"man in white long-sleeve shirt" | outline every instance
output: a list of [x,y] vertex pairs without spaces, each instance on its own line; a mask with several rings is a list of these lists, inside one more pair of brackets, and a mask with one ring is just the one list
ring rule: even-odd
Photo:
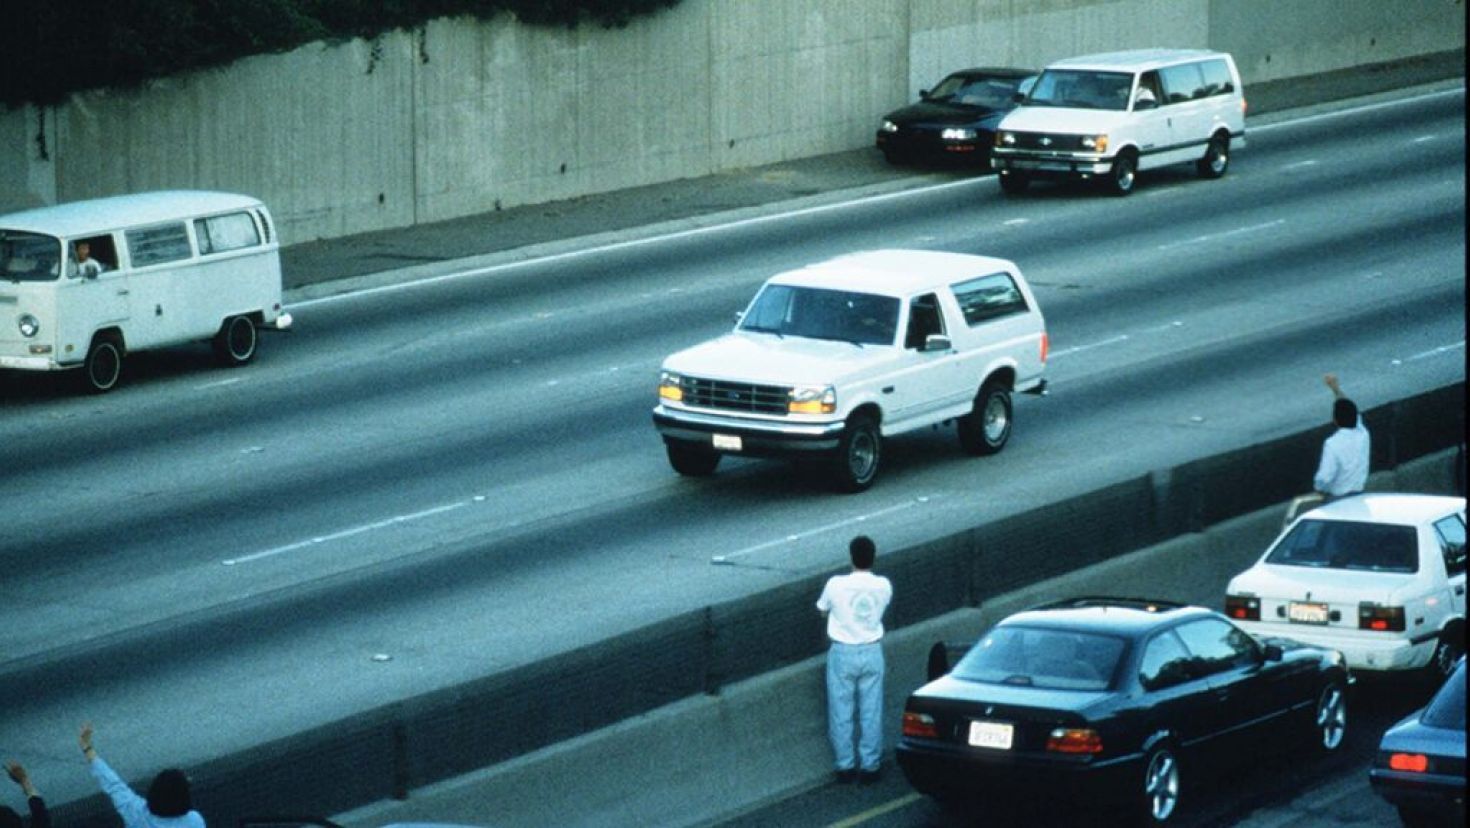
[[125,828],[205,828],[203,817],[192,809],[189,779],[180,769],[167,769],[158,773],[149,787],[147,798],[140,796],[98,756],[92,743],[93,732],[90,725],[84,725],[80,731],[79,742],[90,771],[122,820]]
[[[816,605],[827,617],[827,633],[831,640],[826,670],[830,738],[835,756],[837,781],[872,784],[879,779],[882,744],[882,698],[885,667],[881,643],[884,632],[882,617],[893,595],[890,580],[871,572],[877,551],[874,542],[866,536],[856,536],[849,544],[852,572],[828,579]],[[854,718],[857,722],[857,751],[854,750]]]
[[1324,381],[1334,395],[1333,420],[1338,429],[1324,441],[1319,467],[1314,477],[1314,489],[1328,500],[1362,492],[1367,482],[1370,462],[1370,437],[1355,403],[1344,395],[1335,374],[1325,374]]

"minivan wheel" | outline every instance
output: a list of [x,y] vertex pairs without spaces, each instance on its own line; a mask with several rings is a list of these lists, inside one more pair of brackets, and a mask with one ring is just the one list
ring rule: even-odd
[[880,465],[882,449],[881,435],[874,420],[869,415],[857,414],[849,419],[832,462],[833,482],[839,491],[853,493],[864,491],[872,485]]
[[672,468],[681,475],[695,477],[704,477],[712,475],[722,458],[720,453],[699,445],[682,441],[668,440],[665,445],[669,462]]
[[1211,138],[1203,157],[1196,162],[1197,170],[1200,176],[1209,179],[1217,179],[1223,177],[1228,169],[1229,161],[1229,138],[1222,135],[1218,135]]
[[257,332],[253,321],[247,316],[240,315],[227,318],[214,338],[213,343],[214,350],[220,362],[228,366],[242,365],[249,362],[255,354],[257,346]]
[[1135,187],[1137,168],[1137,162],[1131,151],[1118,154],[1114,161],[1110,172],[1106,180],[1111,193],[1118,196],[1125,196],[1131,193]]
[[997,174],[1001,189],[1005,194],[1016,195],[1024,193],[1028,188],[1030,181],[1029,177],[1024,173],[1004,171]]
[[87,390],[96,393],[104,393],[113,389],[119,381],[121,368],[122,356],[119,346],[114,338],[104,335],[95,337],[87,353],[83,367],[83,374]]

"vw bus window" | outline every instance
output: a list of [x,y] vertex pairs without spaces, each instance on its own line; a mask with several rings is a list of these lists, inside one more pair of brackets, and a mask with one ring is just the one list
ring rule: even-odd
[[201,254],[206,255],[256,246],[261,243],[256,225],[250,214],[243,212],[195,220],[195,233]]
[[53,281],[58,279],[61,247],[59,239],[46,235],[10,230],[0,230],[0,278],[13,282],[32,281]]
[[178,222],[158,225],[127,231],[126,238],[132,266],[136,268],[189,258],[192,253],[185,224]]

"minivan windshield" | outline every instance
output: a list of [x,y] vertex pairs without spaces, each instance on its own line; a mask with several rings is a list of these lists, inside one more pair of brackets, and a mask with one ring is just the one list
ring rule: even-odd
[[1116,636],[1076,630],[1040,629],[1018,626],[996,627],[965,654],[950,673],[953,677],[979,682],[1054,689],[1097,691],[1109,688],[1126,643]]
[[1133,73],[1064,69],[1045,69],[1023,102],[1027,106],[1046,106],[1123,111],[1127,109],[1133,82]]
[[46,235],[14,230],[0,229],[0,278],[12,282],[35,281],[53,281],[59,278],[60,269],[61,243],[58,238]]
[[855,344],[892,345],[895,339],[900,303],[895,297],[836,290],[774,284],[765,286],[742,319],[738,329],[743,331],[849,342]]
[[1382,572],[1411,573],[1418,571],[1418,551],[1416,529],[1410,526],[1351,521],[1302,519],[1272,550],[1264,561],[1269,564]]

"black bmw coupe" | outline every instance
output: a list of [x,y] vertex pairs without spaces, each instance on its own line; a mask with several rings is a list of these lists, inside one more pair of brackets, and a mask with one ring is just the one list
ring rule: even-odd
[[1016,106],[1015,95],[1028,89],[1037,72],[1031,70],[1008,68],[972,68],[950,74],[931,90],[922,92],[920,101],[886,114],[876,134],[876,145],[890,163],[921,160],[971,163],[981,166],[988,165],[995,129],[1003,116]]

